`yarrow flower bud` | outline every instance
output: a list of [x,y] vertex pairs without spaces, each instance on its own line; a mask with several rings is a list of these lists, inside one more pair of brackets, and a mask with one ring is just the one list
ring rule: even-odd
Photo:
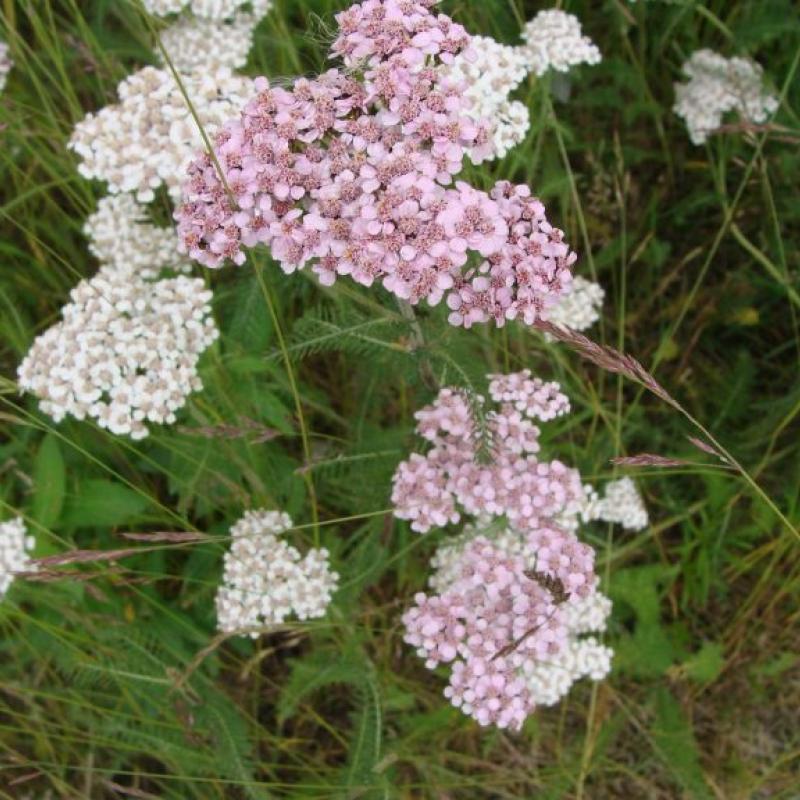
[[166,269],[183,272],[190,268],[190,263],[179,251],[179,242],[174,228],[160,228],[148,220],[146,210],[129,194],[104,196],[98,203],[97,209],[86,221],[84,232],[89,240],[89,251],[101,262],[119,271],[124,271],[144,279],[155,279]]
[[231,528],[232,544],[224,560],[224,574],[216,599],[218,626],[225,634],[246,631],[253,638],[257,638],[261,632],[247,629],[280,625],[291,615],[306,620],[324,616],[338,584],[338,574],[330,569],[329,554],[326,549],[311,549],[303,557],[298,550],[277,538],[292,528],[292,520],[287,514],[273,511],[249,511]]
[[600,51],[590,38],[582,34],[581,24],[577,17],[557,9],[541,11],[527,23],[523,31],[524,48],[530,68],[536,75],[542,75],[551,69],[560,72],[567,72],[571,67],[584,63],[592,65],[599,63],[602,59]]
[[[146,67],[122,81],[118,89],[120,102],[89,114],[76,126],[68,146],[82,159],[78,169],[84,177],[106,181],[110,193],[133,192],[141,203],[152,201],[158,188],[165,184],[174,200],[180,199],[180,186],[189,163],[197,150],[203,146],[202,136],[189,110],[184,96],[173,77],[167,70]],[[235,75],[227,68],[183,75],[184,87],[208,135],[213,135],[223,121],[239,110],[254,91],[251,79]]]
[[150,282],[126,271],[103,266],[93,279],[83,281],[70,293],[70,301],[62,310],[62,320],[37,338],[17,371],[20,388],[38,397],[42,411],[59,423],[67,414],[81,420],[89,417],[114,434],[140,439],[148,435],[147,423],[165,424],[175,422],[175,412],[184,406],[190,393],[203,388],[196,369],[200,356],[219,335],[210,313],[210,294],[201,280],[179,277]]
[[763,86],[763,68],[753,61],[736,57],[728,59],[708,49],[702,49],[693,53],[681,69],[689,79],[685,84],[675,84],[676,100],[674,110],[686,123],[692,143],[699,145],[706,142],[710,134],[721,126],[725,113],[735,112],[745,121],[753,123],[763,123],[778,110],[778,98]]
[[26,527],[22,518],[18,518],[0,523],[0,600],[6,594],[12,583],[17,572],[36,572],[36,565],[31,561],[29,553],[33,550],[35,544],[34,537],[28,535]]
[[265,77],[257,80],[258,96],[247,105],[241,119],[230,121],[216,138],[216,153],[225,181],[207,155],[191,164],[184,202],[175,217],[188,254],[211,268],[230,260],[244,263],[244,248],[265,243],[287,274],[310,263],[325,286],[343,274],[368,287],[379,280],[388,291],[413,304],[425,299],[433,306],[446,297],[452,324],[466,327],[494,319],[497,325],[519,318],[531,325],[569,288],[575,255],[563,240],[563,233],[548,224],[542,204],[525,188],[501,182],[488,194],[455,179],[468,152],[478,161],[493,152],[487,126],[470,118],[463,86],[448,79],[441,70],[470,44],[465,30],[445,16],[430,13],[434,1],[367,0],[338,15],[339,34],[330,51],[343,60],[350,73],[333,69],[313,80],[299,79],[291,90],[270,87]]
[[9,73],[13,67],[13,62],[10,55],[10,46],[5,42],[0,40],[0,93],[4,90],[7,82],[7,78]]
[[[556,383],[545,383],[527,371],[506,376],[491,376],[490,395],[493,405],[489,410],[481,397],[477,401],[485,410],[485,431],[479,425],[464,393],[448,388],[443,389],[433,404],[417,412],[417,432],[432,445],[426,455],[415,453],[398,467],[393,480],[392,504],[397,517],[411,521],[412,529],[422,533],[460,520],[463,513],[475,517],[503,517],[516,529],[552,539],[550,547],[570,553],[575,562],[575,575],[583,574],[585,584],[592,569],[586,547],[578,544],[573,534],[564,531],[558,519],[565,513],[579,506],[584,497],[584,489],[578,472],[559,461],[545,461],[538,458],[540,430],[535,421],[546,422],[569,412],[569,402]],[[488,463],[480,457],[481,445],[488,440],[490,451]]]

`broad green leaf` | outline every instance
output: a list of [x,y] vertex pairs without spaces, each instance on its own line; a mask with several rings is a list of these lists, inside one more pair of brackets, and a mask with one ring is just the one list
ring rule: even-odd
[[639,677],[656,677],[665,674],[675,661],[675,650],[664,629],[656,622],[638,623],[634,635],[621,637],[614,645],[615,652],[614,665],[620,672]]
[[783,652],[777,657],[762,665],[755,666],[752,671],[756,675],[773,678],[778,676],[792,668],[800,661],[800,655],[790,652]]
[[653,623],[658,622],[660,615],[660,609],[659,584],[663,583],[672,573],[671,569],[656,564],[622,570],[613,576],[609,589],[611,595],[616,603],[620,599],[632,607],[638,620],[645,623]]
[[57,437],[52,434],[47,434],[42,441],[36,456],[33,475],[34,483],[34,494],[32,516],[40,525],[46,528],[54,528],[60,517],[64,503],[66,488],[66,472],[63,458]]
[[111,527],[124,524],[141,514],[148,505],[148,499],[124,485],[105,480],[93,479],[82,482],[76,495],[70,498],[64,511],[64,523],[73,526],[100,527]]

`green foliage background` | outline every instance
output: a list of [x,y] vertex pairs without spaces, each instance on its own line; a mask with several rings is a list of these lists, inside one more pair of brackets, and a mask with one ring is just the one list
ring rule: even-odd
[[[797,798],[800,784],[798,600],[800,287],[800,119],[800,13],[793,0],[566,1],[604,53],[604,63],[562,79],[531,81],[520,92],[534,118],[528,140],[503,160],[470,176],[482,186],[504,177],[531,185],[580,254],[578,273],[600,279],[608,294],[603,322],[591,334],[638,357],[685,407],[734,453],[796,528],[781,523],[763,497],[686,440],[697,432],[673,408],[519,325],[461,332],[447,328],[441,309],[419,314],[427,345],[413,352],[413,332],[386,295],[342,282],[322,291],[309,274],[286,277],[260,252],[244,268],[202,273],[213,288],[222,339],[202,361],[205,391],[192,398],[177,427],[158,430],[142,444],[114,438],[86,423],[54,424],[15,390],[14,370],[35,336],[54,322],[71,286],[96,270],[80,229],[105,189],[81,179],[65,143],[76,120],[113,100],[119,79],[154,58],[150,35],[135,5],[124,0],[3,0],[2,27],[16,63],[0,107],[0,520],[23,514],[42,556],[74,549],[129,547],[124,532],[198,531],[211,537],[199,543],[134,544],[141,552],[115,562],[77,565],[52,582],[18,581],[0,606],[0,796],[7,798],[715,798]],[[617,651],[613,675],[600,686],[579,685],[562,705],[539,712],[520,735],[481,730],[442,698],[443,676],[428,672],[402,640],[399,613],[424,583],[430,554],[445,534],[415,535],[388,514],[391,471],[413,444],[413,411],[432,397],[420,375],[423,360],[445,381],[482,388],[487,371],[526,368],[564,383],[576,413],[548,430],[549,446],[595,482],[621,474],[609,459],[645,451],[693,461],[681,470],[631,470],[646,497],[653,525],[639,536],[597,527],[587,532],[616,608],[607,639]],[[247,641],[216,639],[213,601],[228,529],[247,507],[286,508],[298,523],[292,541],[329,547],[343,584],[328,618]],[[773,128],[716,135],[706,147],[693,147],[671,108],[681,62],[699,46],[758,59],[784,101]],[[332,14],[345,0],[280,0],[260,28],[248,72],[278,77],[319,71]],[[546,5],[522,0],[447,1],[443,8],[473,31],[514,43],[522,22]],[[315,526],[308,486],[313,486],[320,524]]]

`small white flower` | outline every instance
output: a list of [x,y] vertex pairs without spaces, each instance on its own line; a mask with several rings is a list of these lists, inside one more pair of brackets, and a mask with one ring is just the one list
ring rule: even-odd
[[[162,45],[174,67],[181,74],[221,68],[235,69],[245,66],[253,41],[253,33],[260,20],[256,15],[241,12],[226,22],[199,17],[182,16],[161,32],[160,37]],[[164,61],[159,49],[159,60]]]
[[649,523],[649,516],[643,500],[632,479],[626,477],[607,484],[601,500],[593,489],[586,507],[582,512],[584,519],[589,520],[597,520],[620,525],[627,530],[640,531],[647,527]]
[[31,561],[29,553],[35,546],[34,538],[28,535],[23,519],[19,517],[12,520],[0,523],[0,600],[6,594],[14,579],[15,573],[25,571],[25,572],[36,571],[36,565]]
[[554,324],[567,327],[577,331],[587,330],[599,320],[605,293],[601,286],[580,276],[576,276],[568,293],[560,297],[555,305],[547,310],[547,319]]
[[[292,527],[292,520],[287,514],[273,511],[257,510],[248,512],[231,529],[232,542],[229,552],[225,554],[223,579],[217,594],[216,603],[219,630],[229,633],[249,628],[281,625],[291,614],[301,620],[324,617],[338,583],[338,574],[330,569],[329,554],[326,549],[312,549],[303,557],[296,548],[277,538]],[[259,632],[250,632],[251,638],[258,638]]]
[[743,120],[755,123],[762,123],[768,120],[778,108],[778,98],[765,89],[763,83],[763,71],[760,65],[747,59],[735,57],[728,59],[708,49],[702,49],[694,53],[683,65],[683,71],[689,79],[686,84],[675,84],[676,100],[674,110],[686,123],[691,141],[697,145],[705,143],[711,133],[721,126],[725,113],[736,112]]
[[[78,169],[85,178],[107,181],[110,194],[134,193],[138,202],[151,203],[159,186],[165,185],[173,199],[179,201],[188,165],[203,145],[203,138],[189,110],[184,96],[170,72],[152,67],[146,67],[122,81],[118,88],[120,102],[89,114],[75,127],[68,146],[82,159]],[[252,79],[233,74],[230,69],[221,67],[182,76],[184,87],[207,134],[211,138],[226,120],[237,115],[255,91]]]
[[509,96],[522,82],[528,74],[527,58],[521,49],[501,44],[489,37],[473,36],[469,49],[455,57],[452,63],[444,68],[443,72],[449,79],[463,84],[465,94],[473,102],[468,115],[489,125],[494,148],[494,157],[502,157],[514,146],[524,140],[530,125],[529,110],[521,102],[509,100]]
[[[603,680],[610,673],[613,650],[605,646],[595,637],[579,638],[569,635],[566,644],[557,654],[546,661],[527,661],[523,667],[524,676],[529,690],[538,705],[549,706],[557,704],[570,690],[577,681],[587,678],[593,681]],[[597,595],[605,600],[605,596]]]
[[557,9],[541,11],[527,23],[523,31],[524,49],[530,69],[537,75],[542,75],[550,69],[564,73],[574,66],[584,63],[592,65],[599,63],[602,59],[600,51],[590,38],[582,34],[581,24],[577,17]]
[[7,80],[8,75],[13,66],[13,62],[10,56],[10,49],[8,44],[4,41],[0,41],[0,93],[4,90]]
[[157,277],[166,268],[181,272],[187,272],[191,265],[187,258],[180,254],[178,237],[173,227],[161,228],[148,221],[146,209],[138,203],[130,193],[103,197],[98,203],[97,210],[86,221],[84,232],[89,240],[89,250],[103,264],[149,279]]
[[[93,279],[82,281],[70,294],[70,302],[62,309],[62,320],[37,338],[18,370],[19,387],[39,398],[41,410],[58,422],[70,415],[80,420],[89,416],[113,433],[139,439],[149,435],[145,422],[170,425],[190,394],[202,387],[196,370],[200,356],[220,334],[210,314],[211,295],[202,280],[185,277],[148,281],[133,272],[104,266]],[[163,392],[164,386],[171,387],[168,394]]]

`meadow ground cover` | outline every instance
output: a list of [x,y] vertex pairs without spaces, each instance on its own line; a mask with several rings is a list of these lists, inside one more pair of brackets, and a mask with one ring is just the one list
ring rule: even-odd
[[1,264],[0,282],[0,798],[794,798],[800,796],[800,612],[800,380],[800,200],[800,13],[790,0],[571,0],[565,3],[348,0],[4,0],[0,5]]

